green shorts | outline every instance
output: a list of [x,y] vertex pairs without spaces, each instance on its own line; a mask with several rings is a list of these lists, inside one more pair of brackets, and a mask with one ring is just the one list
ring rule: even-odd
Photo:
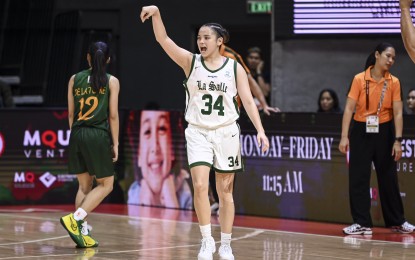
[[104,130],[90,127],[78,127],[71,130],[68,152],[69,160],[69,174],[78,174],[88,172],[90,176],[95,176],[98,179],[115,175],[114,174],[114,165],[112,161],[112,153],[109,132]]

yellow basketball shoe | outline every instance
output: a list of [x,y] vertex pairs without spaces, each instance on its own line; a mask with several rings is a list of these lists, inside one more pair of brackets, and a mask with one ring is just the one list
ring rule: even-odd
[[90,234],[86,235],[81,234],[82,240],[83,240],[83,244],[81,245],[76,244],[78,245],[75,247],[80,248],[87,248],[98,247],[99,244],[98,241],[97,241],[90,236]]
[[76,221],[73,216],[73,212],[60,219],[60,222],[65,229],[66,229],[71,238],[76,244],[78,246],[84,246],[84,241],[82,238],[81,229],[81,225],[80,221]]
[[82,246],[78,245],[77,244],[77,248],[87,248],[96,247],[99,245],[98,241],[97,241],[91,237],[90,232],[87,226],[87,225],[84,224],[84,221],[79,221],[81,222],[78,222],[80,227],[83,244]]
[[89,235],[82,235],[83,243],[83,245],[79,245],[77,244],[76,248],[89,248],[98,247],[99,243]]

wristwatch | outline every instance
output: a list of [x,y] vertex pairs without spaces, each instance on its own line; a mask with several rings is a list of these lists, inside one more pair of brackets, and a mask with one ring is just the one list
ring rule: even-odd
[[400,142],[402,142],[403,138],[402,140],[402,137],[395,137],[395,141]]

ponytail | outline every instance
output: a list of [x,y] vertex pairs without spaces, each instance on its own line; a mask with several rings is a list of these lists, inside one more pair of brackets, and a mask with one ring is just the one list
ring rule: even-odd
[[91,70],[90,83],[94,91],[98,93],[99,89],[107,85],[108,83],[108,78],[106,74],[106,67],[107,61],[109,57],[109,49],[107,45],[103,42],[96,42],[91,44],[89,49],[89,53],[91,57]]
[[367,58],[366,63],[364,69],[365,70],[371,66],[374,66],[376,62],[375,51],[373,51]]

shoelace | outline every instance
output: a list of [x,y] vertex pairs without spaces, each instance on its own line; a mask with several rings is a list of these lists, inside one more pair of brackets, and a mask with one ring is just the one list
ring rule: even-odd
[[209,240],[207,239],[202,239],[201,241],[202,245],[200,251],[203,252],[201,251],[206,251],[211,248],[208,246]]
[[347,229],[350,231],[356,231],[359,227],[360,229],[360,225],[358,224],[354,224]]
[[[87,234],[88,236],[91,228],[92,231],[92,227],[87,224],[87,222],[83,222],[81,225],[81,233],[86,236]],[[90,226],[90,230],[89,228]]]
[[87,235],[89,235],[89,231],[88,228],[83,225],[82,224],[81,233],[86,236]]
[[232,250],[230,246],[228,245],[225,245],[221,246],[221,253],[226,254],[232,254]]
[[402,228],[408,230],[413,230],[414,228],[415,227],[407,222],[406,221],[403,225],[402,223]]

